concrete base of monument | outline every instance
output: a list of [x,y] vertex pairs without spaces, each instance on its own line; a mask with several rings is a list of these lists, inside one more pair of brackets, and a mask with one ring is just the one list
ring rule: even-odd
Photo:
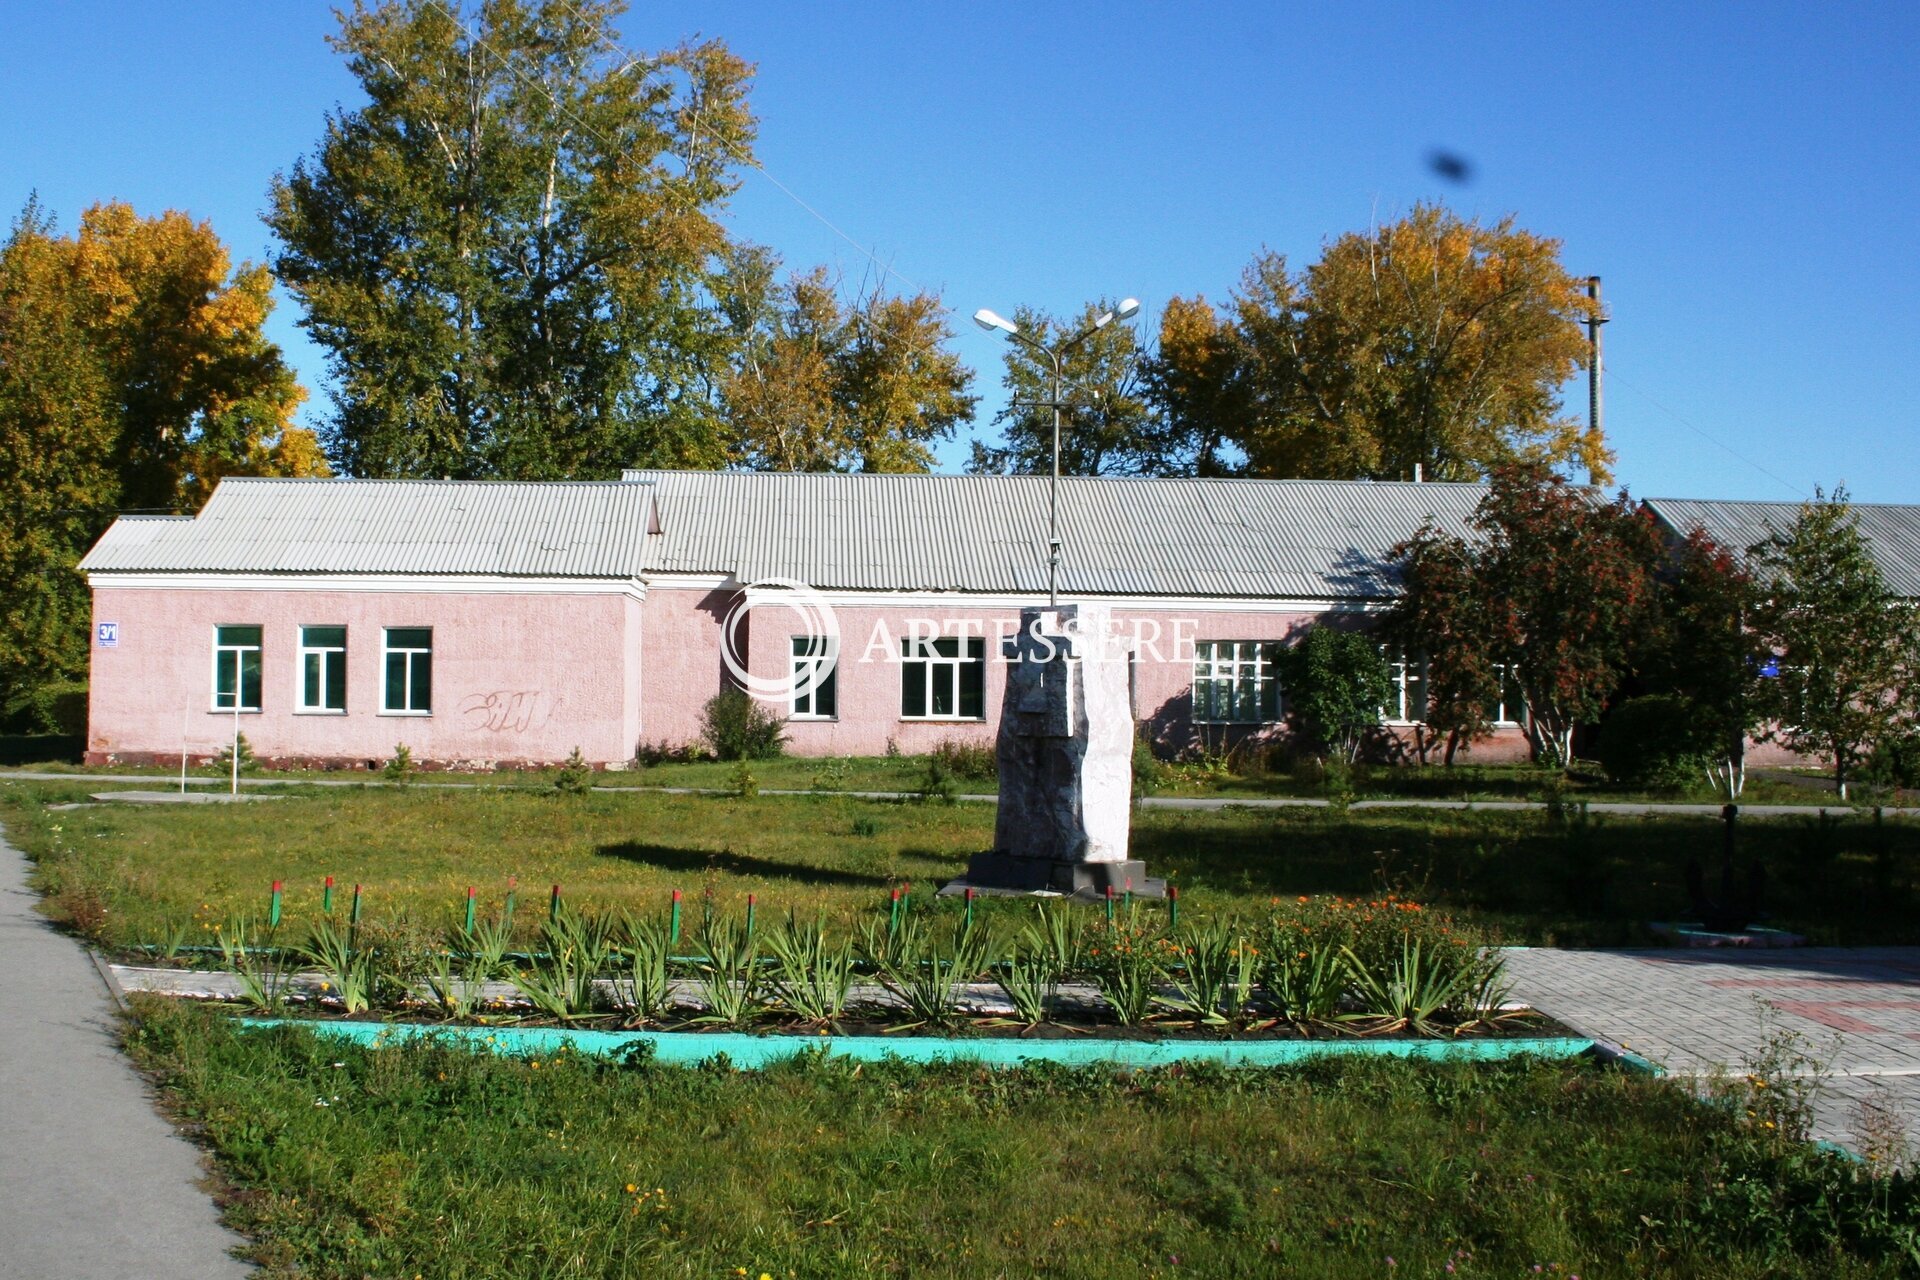
[[1165,898],[1166,881],[1148,876],[1144,861],[1088,862],[1021,857],[988,851],[971,857],[966,875],[949,883],[940,890],[942,896],[962,895],[968,887],[984,895],[1057,895],[1102,900],[1110,887],[1115,895],[1126,893],[1143,898]]

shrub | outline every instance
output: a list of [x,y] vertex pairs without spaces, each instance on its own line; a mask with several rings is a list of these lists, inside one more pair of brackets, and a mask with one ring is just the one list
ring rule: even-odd
[[1387,704],[1392,691],[1390,669],[1372,638],[1358,633],[1316,625],[1301,640],[1280,653],[1279,672],[1294,723],[1304,740],[1355,761],[1367,734],[1379,724],[1380,708]]
[[1874,745],[1861,772],[1862,781],[1883,787],[1912,788],[1920,785],[1920,732],[1909,725],[1883,738]]
[[959,790],[950,768],[942,756],[936,753],[927,756],[927,767],[917,793],[920,801],[924,803],[938,802],[948,804],[956,803]]
[[1617,784],[1656,788],[1679,788],[1706,776],[1709,754],[1700,741],[1698,721],[1685,699],[1672,695],[1648,695],[1623,702],[1603,721],[1598,748],[1599,760],[1609,779]]
[[994,746],[950,738],[938,744],[932,753],[933,757],[941,761],[949,773],[956,778],[972,780],[992,780],[997,778],[997,754]]
[[31,733],[77,736],[85,734],[88,708],[88,687],[85,682],[55,680],[33,686],[17,692],[5,704],[5,719],[10,725]]
[[238,757],[238,772],[249,773],[259,769],[259,764],[245,734],[241,733],[237,735],[232,743],[223,747],[214,761],[215,772],[225,775],[232,772],[236,753]]
[[396,745],[395,754],[382,768],[382,777],[389,781],[404,784],[411,780],[416,771],[410,747],[402,742]]
[[556,777],[554,784],[556,791],[565,794],[584,794],[592,790],[594,772],[590,764],[586,761],[580,748],[576,746]]
[[740,688],[726,688],[705,703],[702,718],[702,739],[717,758],[723,761],[776,758],[781,754],[786,738],[782,720]]
[[1132,759],[1133,788],[1135,796],[1145,796],[1153,794],[1167,784],[1172,774],[1171,768],[1154,754],[1151,743],[1145,733],[1138,733],[1135,740]]

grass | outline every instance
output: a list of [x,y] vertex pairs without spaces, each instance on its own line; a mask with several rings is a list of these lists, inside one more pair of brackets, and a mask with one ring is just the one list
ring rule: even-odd
[[[482,912],[498,911],[510,876],[518,876],[522,919],[535,921],[554,882],[578,905],[659,915],[675,887],[685,892],[691,916],[707,905],[736,913],[756,893],[763,913],[795,912],[845,926],[883,907],[890,887],[909,881],[921,896],[962,871],[967,855],[992,845],[992,807],[869,801],[843,795],[742,798],[599,792],[575,797],[517,789],[292,788],[287,799],[242,806],[101,806],[58,812],[45,805],[85,798],[81,784],[0,781],[0,812],[14,841],[35,858],[49,914],[111,946],[150,943],[265,910],[269,882],[284,880],[287,917],[296,924],[318,910],[323,876],[366,884],[372,917],[403,915],[434,928],[451,921],[470,884],[479,887]],[[1134,823],[1135,852],[1182,887],[1183,906],[1197,912],[1258,914],[1277,896],[1395,892],[1437,906],[1505,941],[1570,945],[1650,944],[1645,922],[1685,916],[1684,868],[1692,857],[1716,865],[1719,829],[1714,819],[1434,810],[1229,810],[1138,810]],[[1920,943],[1920,823],[1852,816],[1744,822],[1741,858],[1758,857],[1767,871],[1774,922],[1823,942],[1854,945]]]
[[1536,1063],[1474,1067],[1348,1062],[1277,1071],[1162,1071],[1133,1074],[1033,1068],[1012,1072],[807,1059],[763,1072],[604,1064],[572,1056],[503,1060],[440,1045],[369,1050],[324,1044],[297,1028],[242,1035],[211,1009],[144,1001],[127,1047],[217,1159],[229,1222],[254,1238],[253,1254],[272,1276],[593,1277],[1391,1276],[1724,1277],[1893,1277],[1916,1258],[1914,1185],[1897,1177],[1873,1181],[1839,1158],[1763,1133],[1736,1108],[1704,1109],[1677,1086],[1593,1067]]
[[[1545,800],[1552,796],[1599,801],[1710,803],[1720,799],[1705,779],[1684,788],[1653,791],[1612,785],[1592,764],[1582,763],[1569,774],[1524,764],[1452,767],[1399,765],[1360,767],[1352,778],[1354,799]],[[761,790],[918,793],[927,779],[926,756],[826,757],[784,756],[747,765]],[[1230,770],[1220,763],[1191,762],[1168,766],[1154,793],[1172,796],[1275,797],[1321,798],[1327,792],[1310,768],[1300,773],[1259,767]],[[78,738],[0,736],[0,766],[29,772],[178,777],[174,764],[86,766],[80,763]],[[736,764],[710,760],[665,761],[595,776],[601,786],[736,789]],[[426,770],[415,777],[418,786],[476,782],[541,790],[552,786],[559,768],[504,768],[493,774]],[[1806,804],[1822,802],[1824,775],[1811,775],[1797,785],[1774,772],[1749,778],[1744,804]],[[298,769],[256,771],[247,776],[262,780],[306,781],[378,778],[378,771]],[[955,777],[960,793],[993,794],[997,785],[991,773]],[[191,768],[189,777],[205,780],[228,776],[216,766]]]

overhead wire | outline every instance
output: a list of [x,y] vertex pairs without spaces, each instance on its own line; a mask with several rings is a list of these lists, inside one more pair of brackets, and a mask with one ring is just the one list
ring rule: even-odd
[[1608,382],[1625,387],[1658,410],[1719,449],[1805,500],[1813,500],[1813,495],[1742,453],[1691,421],[1627,379],[1621,377],[1615,370],[1609,369],[1607,373]]

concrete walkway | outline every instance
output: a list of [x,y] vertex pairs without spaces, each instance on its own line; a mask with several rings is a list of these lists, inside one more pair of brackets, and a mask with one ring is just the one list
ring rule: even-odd
[[[1136,801],[1141,807],[1185,810],[1329,808],[1329,800],[1311,797],[1210,796],[1143,796]],[[1409,809],[1487,811],[1545,810],[1549,805],[1542,801],[1386,798],[1357,800],[1348,807],[1354,810]],[[1717,818],[1722,811],[1719,803],[1670,803],[1627,801],[1586,801],[1588,813],[1622,816],[1680,815]],[[28,781],[67,781],[164,786],[177,793],[179,780],[157,775],[123,775],[0,770],[0,779]],[[1856,812],[1854,805],[1837,802],[1826,804],[1782,805],[1740,805],[1742,818],[1815,817],[1825,813],[1844,815]],[[350,779],[319,779],[241,778],[241,788],[296,786],[339,787],[384,787],[401,785],[372,774]],[[761,788],[757,794],[772,796],[841,796],[887,800],[916,799],[916,792]],[[595,790],[616,793],[651,793],[681,795],[731,795],[721,788],[627,785],[596,782]],[[498,782],[417,781],[407,784],[418,789],[437,787],[468,790],[514,784]],[[1920,817],[1920,807],[1882,807],[1881,812],[1888,817]],[[229,787],[226,779],[188,777],[189,788]],[[996,793],[964,793],[954,798],[962,802],[997,803]]]
[[1519,948],[1505,953],[1515,997],[1585,1035],[1611,1042],[1679,1076],[1701,1079],[1722,1071],[1736,1074],[1761,1051],[1769,1036],[1796,1032],[1826,1073],[1815,1096],[1813,1137],[1860,1151],[1869,1111],[1898,1120],[1911,1147],[1920,1147],[1920,947],[1745,950],[1589,951]]
[[220,1225],[212,1200],[197,1185],[204,1174],[197,1150],[159,1116],[140,1078],[116,1046],[109,998],[103,979],[81,946],[55,932],[34,911],[25,858],[0,838],[0,970],[9,976],[0,990],[0,1275],[47,1280],[215,1280],[254,1273],[227,1252],[244,1241]]

